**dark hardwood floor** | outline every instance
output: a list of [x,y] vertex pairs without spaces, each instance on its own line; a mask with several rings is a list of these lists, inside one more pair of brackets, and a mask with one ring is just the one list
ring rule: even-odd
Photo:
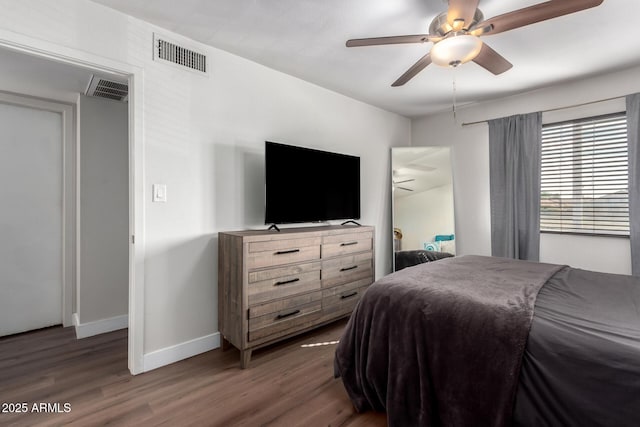
[[[328,326],[287,341],[254,352],[249,369],[239,370],[239,353],[235,348],[224,352],[219,349],[136,376],[131,376],[127,368],[127,330],[122,330],[76,341],[73,329],[57,327],[0,338],[0,403],[4,412],[0,413],[0,426],[68,425],[87,426],[93,425],[240,426],[372,426],[386,426],[385,414],[375,413],[356,414],[340,381],[333,378],[333,362],[334,344],[302,346],[308,344],[325,343],[338,340],[347,321],[339,321]],[[27,413],[16,413],[14,403],[27,405]]]

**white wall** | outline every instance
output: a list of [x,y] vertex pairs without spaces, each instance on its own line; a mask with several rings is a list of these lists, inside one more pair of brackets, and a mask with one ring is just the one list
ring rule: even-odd
[[394,227],[399,227],[403,232],[402,245],[402,250],[423,249],[424,242],[433,242],[436,234],[454,234],[453,190],[451,185],[446,185],[394,199]]
[[[144,353],[148,354],[209,336],[217,331],[217,231],[263,226],[263,190],[264,140],[270,140],[361,156],[362,196],[362,223],[376,226],[376,273],[378,277],[391,270],[390,213],[390,146],[410,146],[411,132],[410,120],[351,99],[222,51],[192,42],[148,24],[87,1],[1,0],[0,29],[7,38],[23,41],[12,33],[98,55],[143,69],[142,86],[144,187],[147,195],[143,215],[145,239],[144,278]],[[154,30],[205,52],[209,57],[211,75],[205,77],[151,60],[152,36]],[[165,183],[168,191],[168,203],[151,203],[150,191],[152,183]]]
[[[622,96],[640,91],[640,66],[618,72],[542,89],[496,101],[469,106],[458,110],[458,122],[454,123],[451,113],[443,113],[414,120],[412,124],[412,145],[442,145],[447,142],[452,146],[452,154],[457,240],[457,253],[462,254],[491,255],[490,226],[489,175],[488,130],[486,123],[464,126],[460,124],[537,111],[549,110]],[[600,271],[624,274],[630,274],[630,252],[628,239],[554,235],[542,233],[541,238],[541,261],[564,264]],[[624,109],[624,100],[619,100],[556,112],[545,113],[542,118],[546,121],[555,121],[563,116],[590,116],[612,111]]]
[[79,177],[80,185],[80,231],[77,311],[79,324],[128,315],[128,241],[129,237],[128,218],[128,108],[126,103],[93,97],[80,96],[78,106],[79,113],[80,165]]

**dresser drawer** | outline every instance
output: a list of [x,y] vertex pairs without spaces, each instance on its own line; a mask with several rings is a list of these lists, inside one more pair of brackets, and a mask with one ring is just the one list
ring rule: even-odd
[[270,314],[284,312],[315,302],[322,300],[322,291],[316,291],[287,298],[267,303],[254,305],[249,308],[249,313],[248,315],[249,319],[253,319]]
[[321,263],[319,262],[300,264],[277,268],[259,270],[249,273],[249,282],[247,287],[248,301],[249,305],[253,305],[259,303],[319,289],[321,286],[320,273]]
[[320,237],[309,237],[305,238],[284,240],[278,240],[259,242],[252,242],[248,244],[248,249],[247,266],[249,270],[312,260],[318,260],[320,257]]
[[295,248],[313,246],[319,246],[322,242],[322,237],[318,236],[313,236],[309,237],[301,237],[288,239],[270,240],[251,242],[249,244],[249,253],[284,250]]
[[354,233],[326,236],[323,238],[322,249],[322,257],[325,258],[347,254],[371,250],[373,237],[371,232],[363,232],[361,233]]
[[312,325],[321,315],[322,311],[322,303],[320,299],[321,294],[318,291],[317,300],[303,305],[300,305],[255,317],[249,319],[248,342],[262,339],[269,336],[280,335],[284,332],[293,329],[300,329]]
[[322,307],[324,315],[337,315],[350,313],[360,299],[362,295],[371,283],[371,281],[367,279],[363,279],[343,285],[323,290],[322,293]]
[[354,281],[365,278],[369,278],[373,282],[373,265],[372,252],[366,252],[358,254],[340,257],[322,262],[322,288],[330,287]]
[[342,243],[351,241],[355,240],[366,239],[373,239],[373,232],[369,230],[370,231],[357,232],[359,231],[353,231],[346,233],[331,233],[326,235],[322,237],[322,243]]

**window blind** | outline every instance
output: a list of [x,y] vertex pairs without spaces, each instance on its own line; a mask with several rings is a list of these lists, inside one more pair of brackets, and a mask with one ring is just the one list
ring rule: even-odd
[[628,174],[627,131],[625,112],[609,115],[544,125],[542,131],[540,223],[540,231],[599,235],[629,235]]

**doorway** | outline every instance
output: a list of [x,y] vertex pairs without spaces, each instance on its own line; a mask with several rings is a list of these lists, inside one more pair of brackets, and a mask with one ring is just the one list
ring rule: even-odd
[[[128,311],[124,316],[129,324],[129,341],[128,360],[131,373],[136,374],[143,371],[143,321],[144,245],[132,245],[136,229],[142,230],[143,217],[136,216],[135,212],[141,212],[143,190],[141,185],[134,185],[142,182],[142,146],[134,141],[142,141],[142,125],[134,119],[142,117],[141,103],[134,106],[134,99],[141,99],[141,85],[129,94],[127,116],[129,123],[127,131],[128,140],[127,155],[128,224],[125,237],[128,247],[127,297]],[[0,51],[14,55],[19,55],[29,61],[46,61],[54,67],[65,68],[65,72],[60,75],[68,77],[62,87],[74,80],[75,71],[94,72],[117,76],[125,79],[132,88],[134,80],[141,81],[142,70],[137,67],[111,60],[44,41],[32,39],[16,34],[11,34],[9,39],[0,40]],[[78,90],[71,100],[65,99],[59,87],[52,87],[51,73],[37,66],[24,68],[24,72],[16,71],[15,62],[8,61],[0,72],[2,84],[1,91],[24,94],[30,97],[53,99],[74,104],[78,97]],[[65,294],[63,301],[69,299],[68,307],[63,306],[62,318],[64,325],[68,313],[76,312],[77,307],[70,307],[77,303],[77,292]],[[69,259],[65,258],[64,271],[75,274],[77,265],[66,266]],[[2,73],[12,72],[16,89],[6,87],[12,79]],[[144,236],[139,232],[136,241],[144,244]],[[72,206],[64,215],[75,213]],[[33,84],[37,76],[39,81]],[[75,160],[70,163],[75,166]]]

